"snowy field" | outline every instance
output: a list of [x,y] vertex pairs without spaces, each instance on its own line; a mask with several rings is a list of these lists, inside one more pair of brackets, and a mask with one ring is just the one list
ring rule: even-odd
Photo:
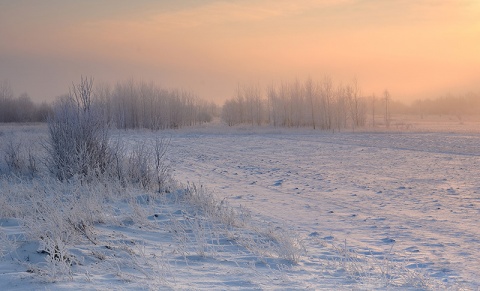
[[[45,260],[45,255],[36,251],[39,245],[23,236],[23,222],[17,218],[1,218],[0,227],[1,243],[0,290],[61,289],[229,289],[244,290],[267,289],[326,289],[349,290],[353,289],[476,290],[480,289],[480,134],[475,123],[470,129],[453,133],[450,129],[427,132],[417,126],[415,131],[397,132],[329,133],[307,130],[228,128],[218,125],[162,132],[115,131],[114,136],[132,145],[161,136],[169,139],[168,158],[176,181],[193,189],[195,184],[202,200],[216,198],[211,204],[235,214],[209,213],[212,207],[174,191],[153,202],[126,203],[127,199],[114,202],[107,217],[96,225],[91,237],[67,246],[78,262],[67,276],[55,276],[34,270]],[[2,139],[15,134],[15,129],[3,127]],[[10,191],[18,186],[10,180],[2,185]],[[39,138],[45,134],[44,129],[30,131]],[[141,191],[133,190],[133,197],[143,197]]]

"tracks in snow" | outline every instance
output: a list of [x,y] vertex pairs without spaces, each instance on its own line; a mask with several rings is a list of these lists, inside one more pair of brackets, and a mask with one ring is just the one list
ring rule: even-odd
[[480,212],[480,185],[478,181],[480,165],[480,135],[432,134],[262,134],[239,134],[226,135],[210,134],[196,134],[191,136],[173,135],[170,152],[174,158],[176,176],[183,181],[199,182],[214,190],[218,196],[228,198],[232,204],[242,204],[253,210],[260,219],[281,221],[308,239],[308,234],[316,232],[322,237],[335,237],[341,240],[347,239],[349,243],[364,251],[387,252],[395,239],[395,250],[408,252],[417,262],[433,261],[426,265],[434,272],[443,272],[446,277],[457,275],[468,281],[478,282],[475,266],[480,265],[480,245],[478,216]]

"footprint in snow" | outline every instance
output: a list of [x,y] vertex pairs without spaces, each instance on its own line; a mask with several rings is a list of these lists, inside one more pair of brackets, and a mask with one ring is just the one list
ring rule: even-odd
[[411,246],[413,247],[409,247],[405,249],[405,250],[409,252],[416,253],[417,253],[421,251],[415,246]]

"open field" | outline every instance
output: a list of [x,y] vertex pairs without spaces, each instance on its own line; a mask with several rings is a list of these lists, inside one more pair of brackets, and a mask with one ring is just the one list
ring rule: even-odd
[[[128,194],[138,200],[132,205],[129,199],[112,199],[103,221],[96,224],[93,230],[96,245],[85,239],[68,246],[71,254],[83,263],[74,265],[66,278],[25,271],[42,264],[45,255],[37,252],[38,244],[24,236],[22,218],[1,218],[0,233],[10,245],[0,249],[0,288],[5,289],[95,288],[178,289],[397,289],[479,289],[480,243],[480,171],[480,135],[475,124],[460,133],[447,130],[426,133],[417,125],[414,131],[397,132],[329,133],[307,130],[292,130],[269,128],[228,128],[218,124],[175,131],[115,131],[113,137],[124,141],[128,147],[162,136],[170,140],[167,157],[175,180],[182,183],[174,189],[185,189],[187,183],[195,183],[201,201],[217,200],[209,206],[176,191],[149,202],[138,202],[144,193],[137,189]],[[26,140],[30,134],[37,139],[45,136],[45,128],[40,126],[18,130],[13,127],[0,127],[3,139],[13,135]],[[29,187],[11,180],[3,180],[3,190],[25,192]],[[234,209],[235,214],[219,215],[210,209]]]
[[321,260],[323,251],[317,239],[345,241],[364,255],[369,253],[384,254],[391,250],[402,259],[412,260],[409,266],[421,266],[434,276],[444,279],[473,282],[475,287],[479,288],[478,271],[480,264],[480,186],[478,178],[480,173],[480,135],[473,135],[440,133],[370,134],[256,134],[241,133],[226,136],[209,134],[186,137],[173,135],[172,150],[176,159],[176,173],[179,178],[201,183],[212,189],[221,197],[227,197],[232,204],[243,205],[267,220],[280,221],[294,229],[303,237],[312,260]]

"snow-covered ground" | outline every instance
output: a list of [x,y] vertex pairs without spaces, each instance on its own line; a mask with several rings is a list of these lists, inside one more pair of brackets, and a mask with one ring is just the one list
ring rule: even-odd
[[[0,262],[0,289],[66,289],[70,288],[127,289],[290,289],[457,289],[480,290],[480,134],[471,130],[460,133],[442,132],[419,132],[330,133],[308,130],[232,128],[215,125],[205,127],[162,132],[116,132],[115,136],[132,144],[162,136],[170,139],[168,154],[175,178],[181,182],[202,185],[220,201],[224,200],[235,209],[241,206],[251,212],[248,222],[234,227],[221,225],[224,221],[205,220],[175,199],[146,207],[131,223],[97,225],[95,232],[100,243],[87,247],[88,242],[76,245],[71,252],[87,259],[83,265],[76,266],[72,278],[54,283],[38,283],[34,274],[25,272],[26,267],[16,262],[23,252],[34,260],[43,260],[35,251],[39,247],[19,238],[14,247],[3,247],[3,258]],[[21,237],[22,229],[18,219],[2,219],[0,232]],[[277,247],[283,239],[283,245],[293,247],[297,261],[287,259],[288,249],[269,251],[267,246]],[[97,254],[91,259],[86,252]]]
[[382,260],[387,257],[394,262],[404,262],[402,266],[422,273],[446,283],[461,283],[462,287],[480,288],[479,273],[480,263],[480,136],[473,126],[471,133],[426,132],[362,133],[345,133],[333,134],[306,130],[252,129],[247,128],[230,130],[220,128],[169,133],[171,137],[170,155],[177,179],[204,185],[221,198],[227,198],[232,205],[241,205],[251,210],[259,221],[276,224],[294,231],[301,237],[307,249],[305,261],[301,264],[320,288],[324,261],[329,255],[329,247],[346,244],[347,248],[369,259]]

